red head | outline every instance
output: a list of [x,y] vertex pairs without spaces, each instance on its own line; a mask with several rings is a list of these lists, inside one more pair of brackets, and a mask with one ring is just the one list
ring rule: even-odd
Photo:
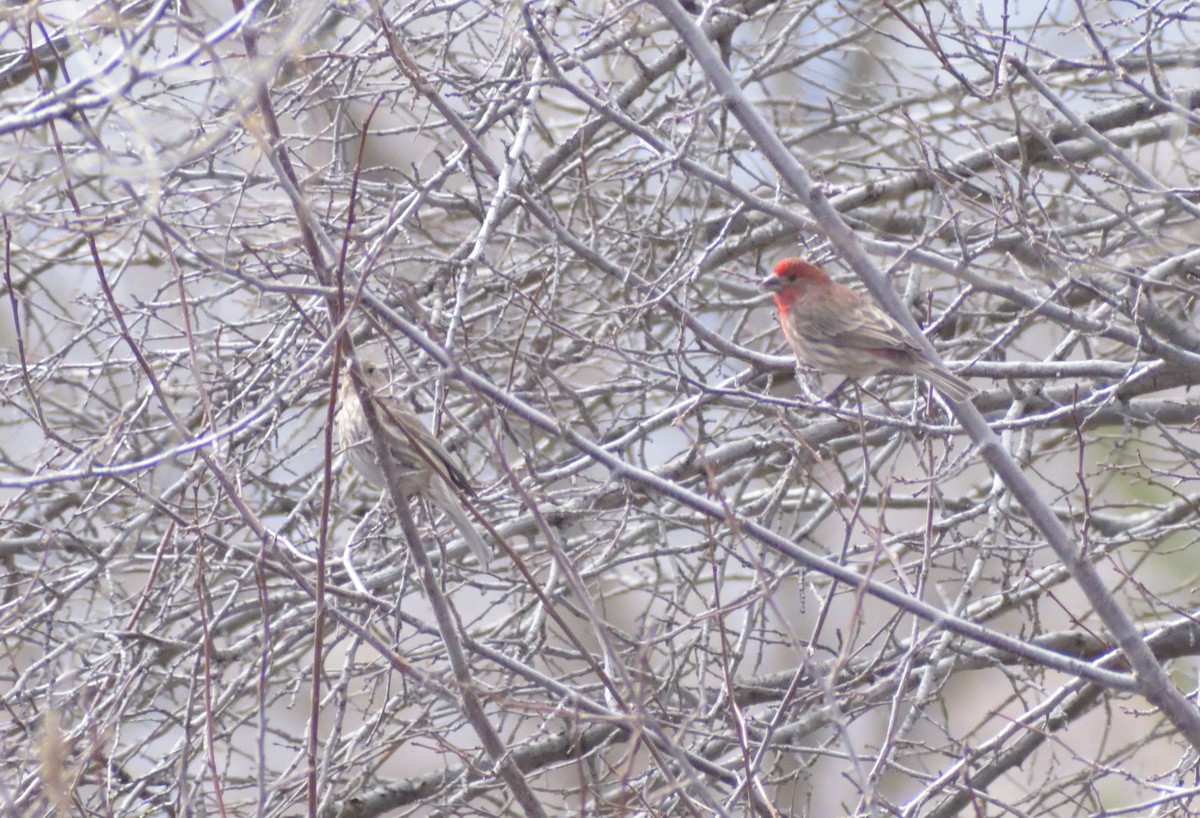
[[785,258],[775,265],[773,274],[760,282],[760,286],[773,293],[780,309],[784,310],[797,300],[802,299],[810,288],[823,286],[832,283],[827,274],[817,266],[797,258]]

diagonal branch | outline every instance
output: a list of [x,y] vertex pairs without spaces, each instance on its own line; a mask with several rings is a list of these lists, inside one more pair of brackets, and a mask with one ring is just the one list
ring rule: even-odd
[[[1139,692],[1162,710],[1195,748],[1200,748],[1200,711],[1173,685],[1131,621],[1106,588],[1094,566],[1079,557],[1078,549],[1068,532],[1022,472],[975,406],[965,401],[954,405],[955,413],[997,475],[1027,511],[1031,519],[1079,585],[1124,652],[1139,681]],[[885,309],[903,324],[928,355],[937,356],[882,274],[862,248],[855,234],[752,104],[722,62],[718,53],[676,0],[651,0],[687,43],[688,48],[749,135],[786,184],[809,209],[835,247]]]

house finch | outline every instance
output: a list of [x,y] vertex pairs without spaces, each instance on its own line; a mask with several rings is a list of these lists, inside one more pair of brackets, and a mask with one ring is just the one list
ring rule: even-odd
[[[366,362],[361,365],[367,385],[373,394],[375,411],[392,464],[405,494],[421,496],[448,515],[483,567],[488,565],[491,551],[456,495],[456,491],[474,493],[464,474],[443,446],[399,399],[379,393],[388,383],[387,372],[377,364]],[[377,456],[377,451],[356,390],[348,373],[341,385],[335,429],[339,446],[345,451],[349,461],[367,482],[377,487],[386,487],[386,476]]]
[[860,378],[883,373],[907,373],[925,379],[952,401],[964,401],[977,392],[974,388],[942,367],[930,361],[902,327],[863,295],[834,281],[820,268],[801,259],[789,258],[776,263],[773,274],[762,281],[761,286],[773,293],[779,312],[780,325],[786,340],[800,363],[825,372]]

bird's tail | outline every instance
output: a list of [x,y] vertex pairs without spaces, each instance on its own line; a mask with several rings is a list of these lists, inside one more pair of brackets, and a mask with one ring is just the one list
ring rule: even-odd
[[483,568],[488,567],[492,552],[466,510],[452,491],[442,480],[434,478],[428,496],[434,505],[442,510],[454,523],[460,534]]
[[965,381],[947,370],[930,362],[922,360],[915,373],[924,378],[946,397],[955,402],[965,401],[977,394],[977,390]]

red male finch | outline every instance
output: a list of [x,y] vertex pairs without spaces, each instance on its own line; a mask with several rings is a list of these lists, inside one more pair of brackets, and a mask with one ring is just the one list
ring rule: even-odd
[[[372,394],[374,408],[394,471],[405,494],[421,496],[448,515],[483,567],[488,565],[491,552],[455,492],[474,494],[468,480],[449,453],[416,416],[397,398],[381,393],[388,383],[387,371],[375,363],[363,362],[362,369],[366,383]],[[368,483],[381,488],[386,486],[386,476],[377,456],[377,449],[352,380],[347,371],[341,386],[335,428],[338,444],[345,451],[349,461]]]
[[778,308],[780,325],[786,340],[800,363],[824,372],[844,375],[856,379],[884,373],[906,373],[925,379],[953,402],[965,401],[977,392],[974,388],[939,365],[932,362],[898,323],[863,295],[834,281],[821,268],[800,259],[788,258],[776,263],[773,274],[761,282],[762,287],[773,293]]

